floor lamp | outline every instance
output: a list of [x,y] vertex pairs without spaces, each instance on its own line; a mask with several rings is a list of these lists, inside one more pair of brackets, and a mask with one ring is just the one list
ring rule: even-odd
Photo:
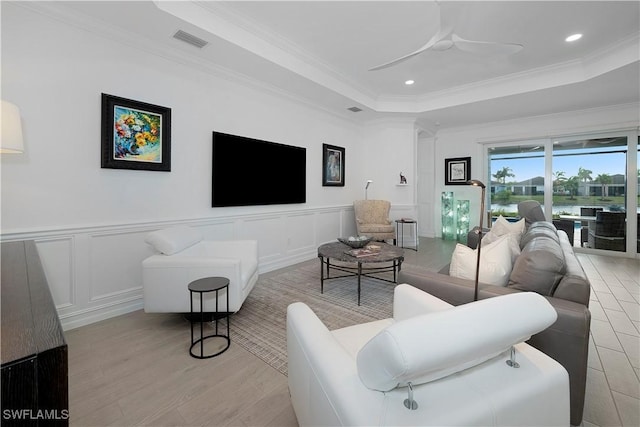
[[368,198],[368,189],[370,185],[373,181],[371,180],[367,180],[365,188],[365,200],[369,199]]
[[480,221],[478,233],[477,254],[476,270],[475,279],[474,297],[474,301],[478,301],[478,293],[479,271],[480,265],[481,245],[483,230],[483,221],[485,206],[485,184],[478,180],[469,180],[466,184],[482,188],[481,189],[481,200],[480,217]]

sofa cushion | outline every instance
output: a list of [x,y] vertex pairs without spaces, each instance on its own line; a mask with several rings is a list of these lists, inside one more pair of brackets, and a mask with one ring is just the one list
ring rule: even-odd
[[367,235],[367,233],[385,233],[394,232],[395,230],[393,225],[385,224],[362,224],[360,227],[360,233],[363,235]]
[[566,271],[555,290],[553,294],[554,297],[576,302],[586,306],[589,306],[590,290],[590,283],[587,276],[573,250],[573,246],[566,235],[559,234],[560,244],[564,252]]
[[561,247],[558,241],[549,236],[544,228],[540,226],[539,230],[544,230],[541,235],[530,239],[523,248],[521,254],[515,261],[509,280],[508,286],[519,290],[536,292],[543,295],[552,295],[556,287],[564,275],[566,271],[564,255]]
[[532,200],[526,200],[518,203],[518,214],[520,217],[525,219],[526,227],[530,227],[534,222],[542,221],[546,220],[544,213],[541,206],[539,202]]
[[388,391],[400,386],[406,386],[409,381],[414,385],[433,381],[482,363],[509,349],[512,345],[525,341],[532,335],[550,326],[557,318],[556,311],[545,298],[534,293],[525,292],[492,298],[399,321],[384,329],[367,342],[357,354],[356,362],[359,377],[365,386],[373,390]]
[[[508,234],[500,237],[495,241],[489,244],[481,246],[481,257],[479,276],[479,281],[500,286],[504,286],[507,284],[512,267],[512,255],[511,243],[512,239]],[[475,280],[477,261],[477,249],[473,249],[461,244],[457,244],[452,255],[449,273],[451,276]]]
[[154,247],[157,251],[166,255],[171,255],[181,251],[199,242],[203,239],[202,233],[198,230],[194,228],[186,226],[177,226],[155,231],[148,234],[145,239],[145,242]]
[[559,240],[557,230],[553,224],[549,222],[544,221],[540,221],[534,223],[529,227],[527,231],[522,237],[520,241],[520,247],[523,248],[532,240],[539,237],[545,237],[553,240],[559,245]]

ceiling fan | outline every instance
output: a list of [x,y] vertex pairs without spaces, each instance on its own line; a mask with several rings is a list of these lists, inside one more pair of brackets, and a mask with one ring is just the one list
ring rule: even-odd
[[443,25],[442,14],[439,1],[435,1],[438,6],[438,30],[434,36],[424,45],[418,49],[410,53],[393,60],[371,68],[369,71],[376,71],[393,66],[428,50],[444,51],[454,47],[466,52],[489,55],[498,54],[508,55],[516,53],[523,49],[523,45],[514,43],[507,43],[466,40],[454,33],[452,25]]

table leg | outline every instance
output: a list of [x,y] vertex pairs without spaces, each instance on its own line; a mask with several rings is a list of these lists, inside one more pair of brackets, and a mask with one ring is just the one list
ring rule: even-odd
[[190,317],[189,319],[191,328],[191,345],[195,344],[194,343],[194,335],[193,322],[194,318],[193,305],[193,294],[194,293],[190,292]]
[[229,340],[229,346],[230,344],[230,325],[229,306],[229,288],[228,286],[224,289],[226,289],[226,312],[227,332],[227,337]]
[[216,313],[214,317],[215,319],[215,335],[218,335],[218,323],[219,319],[218,315],[219,311],[219,298],[218,300],[219,294],[219,290],[217,290],[215,291],[216,303]]
[[204,318],[203,307],[203,293],[200,293],[200,343],[201,351],[200,353],[201,359],[204,355],[204,353],[203,346],[204,341],[203,336],[204,338],[203,331]]
[[323,257],[319,257],[320,259],[320,263],[321,281],[321,295],[323,292],[324,274],[324,259]]
[[361,287],[361,283],[362,267],[362,263],[360,262],[358,262],[358,286],[357,292],[358,290],[358,306],[360,305]]
[[397,283],[396,272],[398,267],[398,272],[399,270],[399,265],[394,259],[393,263],[393,267],[394,283]]

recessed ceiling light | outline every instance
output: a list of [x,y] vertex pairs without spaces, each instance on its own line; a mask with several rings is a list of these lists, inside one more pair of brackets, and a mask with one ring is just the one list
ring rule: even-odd
[[405,85],[412,85],[416,82],[413,80],[406,80],[405,83]]
[[582,34],[577,33],[572,35],[571,35],[566,38],[565,41],[568,42],[572,42],[578,40],[582,37]]

